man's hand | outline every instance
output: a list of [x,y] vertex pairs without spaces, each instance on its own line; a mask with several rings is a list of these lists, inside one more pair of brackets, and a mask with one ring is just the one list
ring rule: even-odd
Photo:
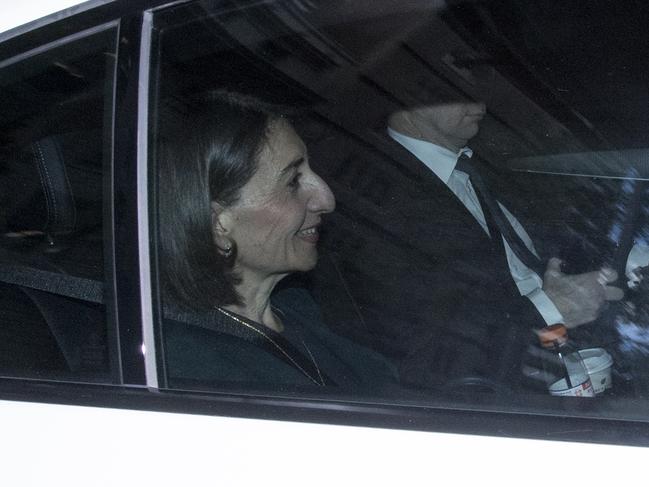
[[601,311],[605,301],[616,301],[622,299],[624,292],[619,288],[612,286],[608,286],[608,283],[616,281],[618,277],[617,272],[609,268],[604,267],[598,271],[574,275],[566,275],[561,270],[561,260],[557,258],[552,258],[548,261],[548,265],[544,275],[543,290],[553,302],[564,318],[566,327],[572,328],[595,320]]

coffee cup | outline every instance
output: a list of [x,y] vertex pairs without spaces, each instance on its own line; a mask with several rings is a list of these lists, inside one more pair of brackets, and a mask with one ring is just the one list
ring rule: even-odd
[[600,394],[612,387],[612,369],[613,361],[611,356],[604,348],[591,348],[578,351],[585,365],[590,378],[595,393]]

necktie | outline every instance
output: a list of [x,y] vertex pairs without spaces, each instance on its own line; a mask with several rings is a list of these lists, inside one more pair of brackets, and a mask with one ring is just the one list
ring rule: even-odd
[[[467,173],[481,203],[488,225],[491,226],[495,225],[498,231],[505,239],[512,250],[521,262],[534,271],[543,278],[544,270],[544,266],[540,259],[531,252],[515,231],[509,220],[503,212],[500,206],[489,190],[479,167],[481,163],[473,161],[463,154],[457,162],[456,169]],[[490,229],[492,237],[496,234]]]

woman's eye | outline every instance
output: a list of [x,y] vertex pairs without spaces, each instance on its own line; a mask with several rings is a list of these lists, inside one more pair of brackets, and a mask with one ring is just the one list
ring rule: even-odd
[[301,173],[298,173],[289,181],[288,186],[293,189],[297,189],[299,186],[299,181],[302,175]]

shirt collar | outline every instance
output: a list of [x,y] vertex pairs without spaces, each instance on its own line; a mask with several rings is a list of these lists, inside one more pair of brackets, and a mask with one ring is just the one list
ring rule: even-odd
[[410,152],[422,162],[439,178],[447,185],[461,154],[471,158],[474,152],[468,147],[461,148],[457,153],[438,145],[429,142],[404,135],[388,127],[388,135]]

